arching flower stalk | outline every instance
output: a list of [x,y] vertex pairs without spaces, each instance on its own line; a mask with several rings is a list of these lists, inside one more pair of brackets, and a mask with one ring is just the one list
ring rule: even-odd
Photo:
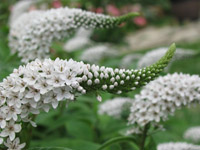
[[186,143],[184,142],[179,142],[175,143],[171,142],[170,143],[166,143],[160,144],[158,145],[157,150],[199,150],[200,148],[200,146]]
[[18,52],[19,56],[22,57],[22,62],[27,62],[36,58],[42,59],[44,58],[48,58],[49,53],[49,49],[53,41],[60,40],[68,36],[72,33],[78,28],[82,27],[90,29],[97,28],[110,28],[116,26],[129,19],[139,14],[135,13],[130,13],[126,15],[118,17],[112,17],[100,14],[97,14],[79,9],[74,9],[66,7],[65,8],[53,9],[46,11],[35,11],[24,14],[12,24],[9,37],[9,44],[13,53]]
[[184,134],[184,138],[193,141],[191,142],[199,143],[200,141],[200,127],[198,126],[194,127],[192,127],[186,130]]
[[129,125],[131,125],[131,130],[128,131],[129,134],[134,133],[139,131],[141,132],[146,125],[151,124],[156,126],[160,124],[161,121],[163,121],[167,120],[169,115],[173,115],[176,109],[189,105],[195,102],[200,99],[200,77],[197,75],[179,74],[175,73],[173,74],[169,74],[163,77],[160,77],[146,85],[139,94],[135,96],[135,99],[132,104],[128,121],[129,121]]
[[94,92],[99,90],[111,93],[118,93],[127,92],[143,85],[157,77],[158,75],[168,63],[172,57],[175,50],[175,45],[173,44],[163,58],[153,65],[139,70],[114,69],[95,65],[84,64],[83,62],[78,62],[71,60],[63,60],[57,59],[54,61],[50,59],[46,59],[42,61],[38,59],[24,66],[21,66],[17,69],[0,83],[0,108],[1,120],[0,125],[1,129],[0,131],[1,143],[8,137],[12,142],[16,137],[16,133],[21,132],[21,122],[29,122],[33,124],[31,114],[39,114],[41,110],[48,112],[51,107],[57,108],[59,102],[65,100],[70,101],[74,100],[76,96],[90,92]]

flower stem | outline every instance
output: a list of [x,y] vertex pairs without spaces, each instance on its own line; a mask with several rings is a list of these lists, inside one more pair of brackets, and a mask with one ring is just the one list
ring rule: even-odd
[[[113,144],[124,141],[130,141],[135,142],[135,138],[131,136],[127,136],[123,137],[119,137],[113,138],[109,140],[99,147],[97,150],[102,150],[107,147]],[[138,148],[135,144],[135,148],[138,149]]]
[[150,124],[146,124],[148,125],[145,125],[142,135],[142,138],[140,146],[140,150],[146,150],[144,148],[146,139],[147,137],[147,133],[150,126]]

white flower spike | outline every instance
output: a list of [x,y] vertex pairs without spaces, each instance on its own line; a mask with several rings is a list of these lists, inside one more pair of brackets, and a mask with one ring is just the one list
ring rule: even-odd
[[[175,45],[172,45],[163,58],[153,65],[140,70],[136,70],[114,69],[106,67],[100,67],[96,65],[85,64],[82,62],[78,62],[71,60],[65,60],[57,59],[54,61],[50,59],[41,60],[37,59],[34,61],[18,68],[0,83],[0,109],[1,113],[0,132],[0,138],[5,140],[6,138],[13,142],[16,138],[16,133],[21,132],[21,123],[28,122],[35,126],[37,125],[32,121],[31,114],[37,115],[43,110],[47,113],[51,107],[52,108],[56,109],[61,101],[67,100],[69,102],[75,99],[75,97],[81,94],[85,94],[87,92],[95,92],[99,90],[111,93],[116,93],[127,92],[143,85],[158,76],[158,75],[168,63],[172,57],[175,50]],[[124,84],[120,84],[122,80]]]
[[79,28],[82,27],[87,29],[100,28],[110,28],[119,24],[133,17],[138,15],[138,13],[130,13],[126,15],[118,17],[112,17],[101,14],[97,14],[79,9],[65,7],[65,8],[52,9],[47,11],[33,11],[22,15],[12,24],[9,37],[9,44],[11,49],[13,53],[18,52],[18,56],[22,57],[22,62],[27,62],[36,58],[41,59],[48,58],[50,51],[49,49],[53,41],[60,40],[70,35]]

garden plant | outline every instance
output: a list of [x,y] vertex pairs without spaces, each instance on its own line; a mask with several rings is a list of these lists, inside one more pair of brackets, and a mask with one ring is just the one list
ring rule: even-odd
[[[0,47],[0,149],[5,150],[157,150],[200,150],[200,129],[198,120],[190,127],[185,125],[178,135],[170,134],[173,125],[179,126],[178,119],[171,123],[170,122],[180,109],[180,114],[189,118],[187,112],[191,107],[198,106],[200,99],[200,78],[194,65],[188,66],[195,69],[194,73],[186,73],[180,69],[188,67],[185,63],[183,68],[173,66],[184,61],[191,61],[199,58],[199,52],[186,46],[180,47],[173,43],[169,46],[158,48],[146,53],[129,53],[122,51],[123,44],[122,37],[118,37],[122,43],[107,42],[95,40],[98,36],[103,37],[100,33],[106,31],[114,31],[118,29],[122,29],[133,20],[138,17],[145,17],[139,12],[120,13],[116,6],[122,4],[117,0],[117,5],[100,2],[98,8],[98,2],[77,3],[84,9],[62,6],[61,0],[47,1],[43,0],[31,1],[22,0],[13,4],[10,16],[6,23],[1,22],[6,28],[1,27],[0,37],[3,38]],[[85,10],[86,5],[92,5],[96,9]],[[169,134],[165,139],[164,132]],[[110,11],[109,15],[102,13]],[[148,4],[144,0],[142,4]],[[114,33],[110,32],[110,38]],[[132,67],[133,62],[135,67]]]

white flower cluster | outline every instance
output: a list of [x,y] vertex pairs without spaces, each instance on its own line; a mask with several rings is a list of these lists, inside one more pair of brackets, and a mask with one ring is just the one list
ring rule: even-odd
[[192,141],[196,143],[200,142],[200,127],[198,126],[196,127],[192,127],[185,131],[184,136],[184,138]]
[[107,28],[112,27],[119,24],[127,19],[131,18],[136,15],[132,13],[124,16],[118,17],[112,17],[101,14],[97,14],[79,9],[64,7],[66,8],[51,9],[47,11],[33,11],[22,15],[12,24],[9,37],[9,45],[13,53],[14,52],[18,52],[18,54],[22,59],[23,62],[27,62],[36,58],[40,59],[47,58],[49,53],[49,49],[53,41],[59,40],[69,36],[79,27],[90,28],[90,29],[95,28]]
[[131,106],[131,104],[132,100],[129,98],[117,97],[119,98],[113,98],[115,99],[108,100],[103,103],[99,105],[98,114],[102,115],[105,114],[112,117],[117,118],[121,118],[121,113],[122,115],[123,108],[126,104]]
[[[163,55],[165,52],[166,54],[167,49],[166,47],[162,47],[157,49],[156,49],[146,53],[138,62],[138,68],[142,68],[152,64],[159,60]],[[198,54],[193,50],[186,50],[181,48],[177,48],[177,49],[174,56],[172,60],[173,61],[180,59],[181,59],[193,56],[196,54]]]
[[13,5],[11,13],[9,20],[9,24],[12,25],[15,20],[24,13],[28,12],[31,6],[35,4],[38,0],[21,0],[18,2],[14,5]]
[[103,44],[105,45],[99,45],[91,47],[83,51],[82,55],[80,57],[81,60],[86,61],[92,63],[97,63],[103,58],[110,57],[114,57],[118,55],[118,51],[113,49],[110,45],[109,45]]
[[161,60],[152,66],[147,67],[143,69],[137,70],[114,69],[102,66],[102,67],[95,65],[85,64],[82,62],[78,62],[71,60],[63,60],[57,59],[54,61],[50,59],[46,59],[42,61],[38,59],[24,66],[21,66],[17,69],[0,83],[0,137],[1,144],[7,137],[12,142],[16,137],[16,133],[21,132],[21,122],[29,122],[35,127],[35,123],[32,121],[31,114],[35,115],[40,113],[41,110],[48,112],[51,107],[57,108],[60,101],[67,99],[69,101],[75,99],[76,95],[84,94],[92,91],[101,90],[113,93],[119,93],[130,91],[145,84],[156,77],[163,69],[165,67],[172,56],[175,49],[172,47]]
[[136,95],[131,107],[131,112],[129,116],[129,122],[128,124],[133,126],[129,133],[134,133],[135,131],[134,130],[138,131],[138,128],[142,128],[143,127],[149,123],[154,123],[152,124],[157,125],[161,120],[163,121],[167,119],[169,115],[173,115],[176,109],[194,102],[200,99],[200,77],[197,75],[179,74],[175,73],[173,74],[169,74],[163,77],[160,77],[155,80],[150,82],[149,84],[144,87],[140,93],[140,94]]
[[83,48],[88,45],[92,43],[92,41],[90,39],[91,33],[92,35],[92,30],[89,29],[79,28],[74,37],[70,39],[65,43],[64,48],[65,51],[70,52],[78,50],[81,48]]
[[179,142],[175,143],[171,142],[170,143],[166,143],[160,144],[157,146],[157,150],[200,150],[200,146],[195,145],[186,143],[184,142]]

